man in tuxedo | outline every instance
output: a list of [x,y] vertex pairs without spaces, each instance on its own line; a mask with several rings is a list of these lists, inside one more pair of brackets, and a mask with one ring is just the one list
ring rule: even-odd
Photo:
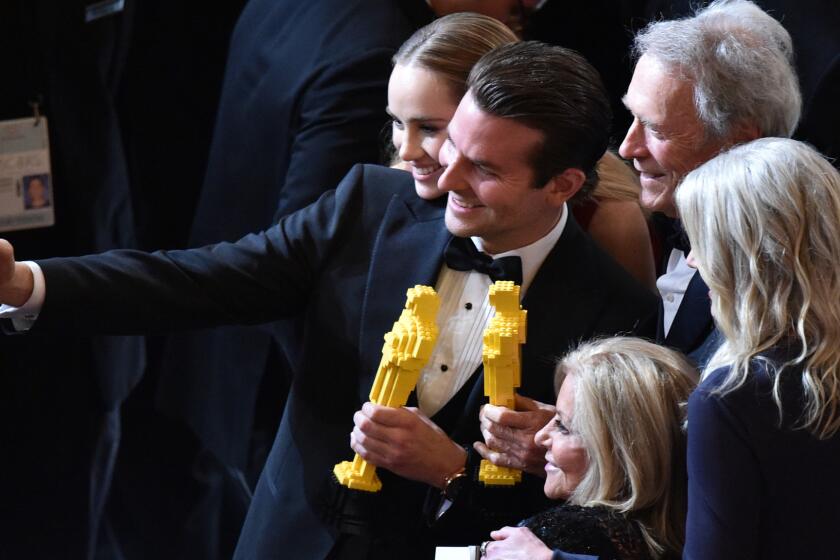
[[[231,44],[205,179],[192,223],[189,245],[193,247],[238,239],[250,232],[266,229],[282,217],[308,205],[337,184],[355,163],[381,162],[391,58],[407,37],[438,15],[465,10],[481,12],[504,21],[519,4],[516,0],[477,2],[470,0],[321,0],[312,3],[295,0],[250,0],[236,25]],[[299,320],[290,319],[257,326],[228,326],[177,334],[168,338],[155,400],[165,415],[185,422],[202,444],[191,465],[169,471],[180,473],[186,469],[202,495],[190,515],[194,541],[221,540],[215,551],[192,549],[197,559],[229,558],[236,541],[225,537],[242,524],[256,479],[272,443],[292,377],[291,354],[295,353]],[[168,448],[180,443],[176,441],[162,449],[169,466],[173,463]],[[172,438],[168,424],[159,440]]]
[[790,137],[796,127],[801,110],[801,98],[794,65],[791,38],[782,25],[751,2],[737,0],[728,3],[714,3],[689,19],[654,22],[635,37],[634,51],[638,59],[624,102],[635,118],[618,150],[625,159],[632,159],[641,179],[640,204],[657,213],[654,220],[663,243],[664,266],[657,283],[663,302],[657,337],[661,342],[684,352],[702,365],[716,346],[708,289],[697,272],[686,260],[689,249],[679,221],[674,201],[674,191],[685,174],[730,146],[764,136]]
[[[579,228],[566,207],[607,147],[610,107],[596,71],[574,52],[537,43],[520,43],[491,52],[478,63],[451,124],[441,159],[446,168],[438,182],[449,194],[444,203],[422,200],[413,193],[413,178],[402,172],[374,166],[356,166],[332,192],[263,233],[200,249],[154,253],[116,252],[79,258],[14,264],[10,245],[0,242],[0,301],[16,306],[18,328],[37,315],[32,332],[63,328],[114,333],[169,330],[234,323],[257,323],[300,313],[306,317],[300,359],[278,433],[258,484],[236,552],[236,558],[432,558],[434,546],[445,543],[475,544],[500,525],[514,523],[546,505],[540,476],[526,473],[517,488],[485,489],[474,479],[478,457],[470,445],[481,437],[477,411],[484,400],[480,349],[482,332],[491,314],[486,293],[493,277],[511,278],[521,285],[529,314],[528,341],[523,349],[521,394],[542,403],[552,401],[554,360],[581,339],[622,332],[644,332],[656,309],[656,299],[599,249]],[[434,285],[442,299],[437,347],[421,375],[411,408],[389,409],[366,402],[379,359],[383,338],[404,305],[406,289],[417,284]],[[332,466],[351,457],[354,450],[378,466],[383,489],[374,494],[343,490],[332,479]]]

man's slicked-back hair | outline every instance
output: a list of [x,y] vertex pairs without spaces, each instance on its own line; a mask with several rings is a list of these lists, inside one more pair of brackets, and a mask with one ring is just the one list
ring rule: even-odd
[[501,46],[482,57],[472,70],[467,84],[476,106],[490,115],[511,119],[543,133],[543,143],[532,156],[536,187],[543,187],[551,178],[569,168],[581,169],[586,175],[587,179],[582,191],[592,189],[597,182],[596,164],[607,149],[612,116],[609,102],[599,74],[583,57],[571,50],[533,41]]

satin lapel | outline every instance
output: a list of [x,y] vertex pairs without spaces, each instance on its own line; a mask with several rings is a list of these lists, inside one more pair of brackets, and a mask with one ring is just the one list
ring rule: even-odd
[[698,272],[694,273],[689,283],[684,296],[665,341],[665,345],[676,348],[686,353],[691,352],[706,339],[713,326],[710,308],[711,304],[708,293],[709,289]]
[[368,274],[368,280],[363,303],[360,328],[360,362],[362,366],[359,385],[359,395],[362,402],[366,401],[380,361],[384,334],[391,330],[404,307],[407,290],[417,284],[435,286],[443,255],[443,249],[451,236],[443,224],[444,209],[442,204],[431,204],[418,198],[404,199],[394,197],[387,208],[376,238]]
[[656,337],[655,339],[658,344],[664,344],[665,340],[664,325],[664,305],[662,300],[660,296],[659,300],[657,314],[657,320]]

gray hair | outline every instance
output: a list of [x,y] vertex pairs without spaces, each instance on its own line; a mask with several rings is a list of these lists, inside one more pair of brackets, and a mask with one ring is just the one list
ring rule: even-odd
[[799,121],[802,101],[796,72],[793,66],[793,50],[790,36],[781,24],[748,0],[717,0],[688,18],[651,23],[636,36],[633,49],[636,58],[646,54],[662,63],[677,76],[693,81],[695,108],[709,138],[726,138],[738,124],[757,126],[762,136],[790,137]]
[[[837,342],[840,324],[840,173],[823,157],[807,144],[788,139],[764,138],[731,148],[688,174],[676,192],[676,201],[702,276],[711,290],[713,315],[725,339],[703,374],[722,366],[731,366],[719,393],[724,394],[742,385],[751,373],[751,361],[774,347],[794,348],[800,353],[779,367],[799,370],[806,408],[797,424],[823,439],[840,432],[840,347]],[[780,413],[782,408],[780,376],[775,375],[773,396]]]

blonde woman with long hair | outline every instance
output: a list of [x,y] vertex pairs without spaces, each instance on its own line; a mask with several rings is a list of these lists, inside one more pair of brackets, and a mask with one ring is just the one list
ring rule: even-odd
[[690,399],[688,435],[689,507],[685,558],[728,559],[837,558],[838,550],[834,534],[840,526],[840,290],[840,173],[808,145],[788,139],[766,138],[731,149],[689,174],[677,192],[677,205],[692,244],[693,258],[710,290],[713,316],[725,340],[704,371],[702,383]]
[[554,558],[555,550],[617,560],[679,559],[683,545],[686,507],[685,440],[683,430],[686,400],[696,384],[696,372],[681,354],[641,339],[616,337],[586,343],[569,353],[557,367],[555,383],[559,388],[555,416],[534,438],[547,454],[545,493],[550,499],[563,500],[562,504],[528,519],[515,528],[506,527],[492,533],[494,540],[482,546],[488,560],[509,559],[548,560]]

